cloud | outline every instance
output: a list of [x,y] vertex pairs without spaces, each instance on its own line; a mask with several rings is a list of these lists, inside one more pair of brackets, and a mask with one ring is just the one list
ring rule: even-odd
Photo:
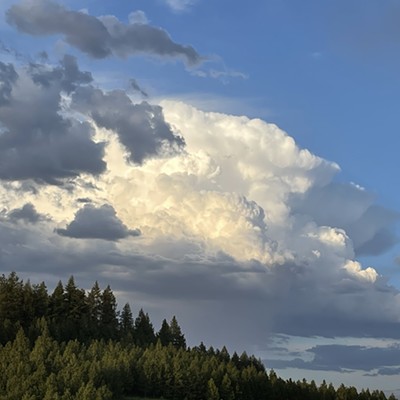
[[77,48],[91,57],[99,59],[113,55],[124,58],[139,54],[148,54],[163,57],[181,58],[189,65],[198,64],[202,59],[193,47],[179,44],[173,41],[165,30],[148,25],[143,17],[138,20],[138,13],[131,15],[131,24],[125,24],[112,15],[97,17],[78,11],[69,10],[57,3],[50,0],[25,0],[13,6],[7,12],[7,21],[22,32],[37,36],[62,34],[70,45]]
[[129,236],[140,236],[140,230],[130,230],[119,220],[113,207],[109,205],[104,205],[98,208],[91,205],[86,205],[76,213],[75,218],[65,229],[56,229],[57,233],[63,236],[74,238],[101,239],[113,241],[125,238]]
[[43,219],[43,216],[37,212],[33,204],[29,203],[24,204],[21,208],[17,208],[10,211],[8,215],[9,219],[13,221],[23,220],[24,222],[33,223],[33,224],[38,222]]
[[[107,169],[103,159],[104,153],[104,144],[108,139],[94,141],[94,125],[114,131],[126,149],[128,158],[135,163],[142,163],[147,159],[160,156],[167,157],[181,151],[184,147],[184,139],[174,132],[164,118],[161,107],[144,101],[135,105],[124,90],[105,92],[92,86],[93,79],[90,72],[81,71],[74,56],[65,55],[58,66],[39,63],[31,63],[17,72],[13,65],[0,63],[0,121],[3,133],[0,137],[0,179],[9,180],[24,180],[29,179],[54,184],[62,184],[66,180],[84,173],[99,175]],[[132,87],[145,95],[135,80],[131,80]],[[21,108],[24,112],[21,116]]]
[[131,79],[130,82],[131,86],[134,90],[138,92],[144,97],[148,97],[148,95],[139,85],[135,79]]
[[139,10],[138,10],[129,14],[129,23],[132,24],[148,24],[149,22],[146,15],[143,11]]
[[1,81],[0,90],[0,106],[4,105],[9,103],[11,95],[12,87],[15,83],[18,77],[18,76],[13,65],[9,64],[0,63],[0,83]]
[[97,175],[105,171],[105,164],[103,160],[104,148],[103,143],[96,143],[92,140],[93,130],[89,123],[79,121],[69,116],[62,114],[62,92],[74,90],[76,86],[91,81],[91,75],[79,71],[75,59],[66,55],[58,67],[52,68],[36,64],[32,64],[26,69],[21,68],[17,71],[13,65],[0,63],[0,70],[3,72],[0,77],[2,102],[0,102],[0,122],[2,130],[0,137],[0,179],[11,181],[31,179],[52,184],[61,184],[63,179],[75,177],[82,173],[87,173]]
[[92,73],[80,71],[76,58],[70,55],[64,55],[63,59],[60,62],[60,66],[58,67],[49,68],[42,64],[32,63],[29,66],[29,72],[33,82],[44,87],[49,88],[55,81],[59,84],[62,90],[69,94],[76,89],[78,85],[91,83],[93,80]]
[[[398,315],[400,296],[373,268],[364,268],[356,259],[357,249],[372,240],[380,251],[390,243],[385,237],[379,239],[380,232],[390,229],[397,214],[375,205],[373,195],[354,185],[333,183],[340,167],[299,147],[292,137],[275,125],[256,119],[202,111],[181,102],[167,101],[155,106],[145,102],[134,104],[123,90],[104,91],[96,88],[91,76],[72,66],[67,73],[66,62],[56,67],[34,66],[16,71],[19,76],[11,91],[10,104],[14,101],[19,80],[24,79],[23,89],[41,93],[34,104],[41,112],[38,124],[48,119],[55,126],[71,126],[78,121],[91,129],[91,140],[103,146],[102,158],[105,168],[101,174],[78,173],[62,186],[3,180],[0,184],[0,195],[5,209],[21,209],[30,202],[40,214],[50,215],[51,219],[22,225],[9,220],[0,220],[0,265],[3,270],[14,269],[27,275],[67,276],[75,272],[90,287],[93,275],[111,284],[124,299],[145,304],[153,314],[163,316],[175,312],[194,342],[203,340],[217,344],[225,344],[228,332],[230,345],[241,348],[266,341],[268,335],[276,333],[305,336],[400,337],[400,323]],[[46,154],[47,141],[39,141],[38,146]],[[140,230],[139,238],[129,238]]]
[[267,365],[272,368],[277,368],[281,369],[290,368],[295,368],[313,370],[335,371],[344,372],[354,370],[371,371],[378,370],[378,374],[386,375],[398,373],[400,364],[399,359],[400,353],[400,349],[398,345],[393,345],[377,347],[368,347],[356,345],[344,345],[333,344],[329,345],[319,345],[306,350],[306,352],[313,356],[312,360],[306,361],[301,358],[296,358],[292,360],[266,360]]
[[291,203],[292,213],[311,217],[319,225],[333,226],[344,229],[352,241],[356,256],[367,255],[379,255],[391,248],[398,240],[393,230],[395,224],[399,218],[398,213],[375,204],[374,196],[356,185],[330,182],[326,185],[313,187],[307,193],[293,196]]
[[180,12],[184,11],[188,9],[192,6],[198,1],[196,0],[164,0],[167,5],[174,11],[176,12]]
[[139,104],[133,104],[131,100],[125,92],[120,90],[116,90],[106,93],[101,90],[90,87],[79,87],[72,96],[72,107],[77,111],[88,114],[92,117],[95,123],[100,127],[112,130],[117,133],[121,143],[125,146],[129,153],[129,158],[132,162],[141,164],[145,159],[153,157],[160,154],[173,154],[180,151],[184,145],[184,141],[182,137],[172,131],[169,125],[165,120],[160,106],[152,105],[145,101]]

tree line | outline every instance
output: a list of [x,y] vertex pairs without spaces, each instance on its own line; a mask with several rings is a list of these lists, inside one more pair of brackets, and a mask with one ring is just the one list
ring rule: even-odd
[[0,277],[0,400],[100,400],[123,399],[125,395],[179,400],[387,400],[384,392],[364,390],[358,392],[356,388],[342,385],[336,389],[325,381],[318,387],[315,382],[284,380],[278,377],[274,371],[267,371],[261,361],[243,352],[240,356],[235,352],[231,356],[224,346],[221,350],[201,345],[190,348],[186,346],[185,338],[175,317],[169,322],[163,321],[160,329],[156,334],[148,315],[142,309],[134,320],[128,303],[119,314],[115,297],[109,286],[102,291],[96,282],[88,293],[76,287],[72,276],[64,287],[61,282],[57,285],[52,294],[48,294],[46,284],[31,285],[29,281],[24,283],[15,273]]
[[141,347],[155,344],[158,339],[164,346],[170,343],[178,347],[186,347],[186,340],[174,315],[170,323],[163,321],[160,331],[156,333],[148,315],[141,308],[135,320],[128,302],[119,313],[116,299],[109,285],[102,291],[96,281],[91,290],[87,292],[77,287],[72,275],[65,286],[60,280],[50,295],[44,282],[32,285],[28,280],[25,284],[14,271],[7,277],[3,275],[0,278],[0,343],[4,345],[15,338],[17,333],[21,327],[32,344],[40,334],[38,323],[41,319],[45,320],[51,336],[60,342],[78,339],[79,342],[87,343],[93,340],[116,340],[135,344]]

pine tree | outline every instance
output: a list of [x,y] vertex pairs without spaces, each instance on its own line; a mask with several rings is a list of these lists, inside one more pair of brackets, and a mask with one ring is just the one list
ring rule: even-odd
[[100,330],[103,338],[108,340],[109,339],[116,339],[118,331],[117,306],[116,300],[114,295],[109,285],[108,285],[101,295],[101,303],[100,326]]
[[3,274],[0,278],[0,342],[4,344],[9,341],[13,340],[20,327],[23,320],[23,282],[19,278],[15,272],[11,272],[7,278]]
[[147,313],[144,313],[143,309],[140,309],[138,316],[135,320],[135,328],[134,332],[135,342],[138,346],[145,347],[155,342],[155,338],[154,329],[149,317]]
[[75,277],[71,276],[68,281],[67,285],[65,286],[64,297],[65,312],[64,319],[65,317],[64,338],[67,339],[83,339],[82,325],[82,321],[87,311],[85,293],[82,289],[78,289],[75,283],[74,278]]
[[7,278],[3,274],[0,280],[0,320],[8,319],[12,321],[20,320],[21,316],[21,310],[23,302],[23,282],[19,278],[15,272],[11,272]]
[[65,306],[64,289],[63,285],[61,281],[59,281],[52,294],[49,300],[50,318],[56,322],[64,320],[66,307]]
[[212,378],[208,381],[207,388],[207,400],[220,400],[219,392],[217,387],[215,384],[214,380]]
[[172,337],[170,327],[166,319],[164,319],[161,326],[160,330],[157,335],[157,339],[161,341],[159,342],[163,345],[161,346],[166,346],[172,342]]
[[220,388],[220,393],[221,399],[226,400],[234,400],[234,392],[231,381],[228,375],[226,374],[225,374],[222,380],[222,382]]
[[102,311],[102,296],[100,288],[97,280],[88,294],[86,299],[87,305],[86,335],[92,339],[100,339],[100,323]]
[[34,292],[29,280],[23,285],[22,291],[22,298],[21,321],[21,325],[26,332],[34,319],[35,315],[34,304]]
[[129,343],[133,341],[134,333],[134,324],[133,317],[129,303],[126,303],[122,310],[120,317],[120,329],[121,337],[125,342],[129,342]]
[[47,290],[47,288],[44,282],[43,282],[38,285],[33,285],[33,302],[34,314],[36,318],[40,318],[47,315],[48,311],[49,303],[49,296]]
[[175,316],[173,316],[172,321],[171,319],[170,326],[171,342],[175,347],[180,348],[186,348],[186,341],[184,336],[181,331],[181,329],[177,321]]

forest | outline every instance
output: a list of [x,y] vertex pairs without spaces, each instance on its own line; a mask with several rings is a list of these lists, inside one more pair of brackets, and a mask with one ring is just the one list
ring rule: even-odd
[[[89,292],[77,287],[72,276],[65,285],[60,281],[50,295],[44,282],[37,284],[25,282],[14,272],[0,277],[0,400],[122,400],[142,398],[181,400],[378,400],[387,400],[386,395],[381,391],[358,390],[354,387],[341,386],[337,388],[323,381],[319,386],[314,382],[285,380],[277,376],[273,370],[268,371],[260,360],[245,353],[230,355],[226,348],[218,349],[201,344],[189,348],[175,316],[169,322],[163,319],[160,330],[156,332],[148,314],[141,309],[135,319],[128,303],[119,311],[115,297],[109,285],[103,291],[96,281]],[[396,400],[391,394],[388,400]]]

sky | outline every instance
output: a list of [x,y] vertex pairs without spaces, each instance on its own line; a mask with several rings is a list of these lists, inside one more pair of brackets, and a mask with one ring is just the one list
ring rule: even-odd
[[400,335],[399,156],[399,129],[400,5],[399,0],[308,1],[286,0],[250,1],[160,0],[112,1],[76,0],[2,0],[0,12],[0,273],[17,272],[20,278],[46,282],[50,289],[73,274],[78,285],[89,290],[96,279],[103,287],[110,283],[121,307],[127,300],[136,312],[143,306],[158,329],[162,319],[176,315],[189,344],[226,345],[230,351],[254,353],[284,378],[317,380],[400,393]]

